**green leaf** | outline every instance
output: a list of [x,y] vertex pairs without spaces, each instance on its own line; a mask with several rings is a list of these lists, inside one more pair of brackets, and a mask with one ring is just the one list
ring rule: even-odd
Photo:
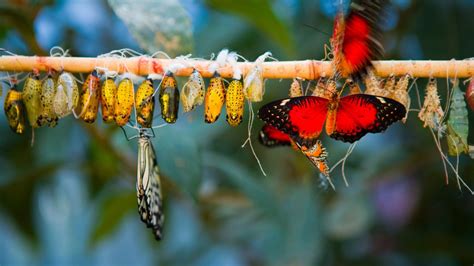
[[253,25],[284,48],[288,53],[292,53],[294,50],[294,43],[288,27],[285,24],[275,13],[272,8],[271,4],[269,0],[243,0],[239,1],[229,0],[205,0],[208,6],[219,11],[231,13],[241,17]]
[[[136,196],[135,192],[129,191],[113,191],[109,197],[103,200],[99,208],[99,218],[97,219],[97,223],[92,233],[91,239],[92,245],[97,243],[115,230],[120,224],[120,223],[125,216],[134,209],[136,209]],[[139,219],[138,214],[137,215],[137,219]]]
[[172,57],[191,52],[193,44],[192,33],[192,24],[189,16],[178,0],[143,0],[139,1],[129,0],[108,0],[109,4],[117,15],[125,24],[142,49],[151,54],[162,50]]

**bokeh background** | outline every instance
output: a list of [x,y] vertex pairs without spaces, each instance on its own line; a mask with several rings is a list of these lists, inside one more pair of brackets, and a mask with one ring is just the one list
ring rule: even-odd
[[[474,261],[474,198],[464,189],[459,192],[453,174],[446,186],[442,163],[429,131],[423,128],[415,113],[410,114],[408,123],[393,125],[386,133],[364,136],[345,165],[350,187],[345,187],[338,169],[332,175],[338,190],[334,192],[321,183],[317,172],[304,157],[288,148],[266,149],[258,144],[255,137],[262,122],[255,123],[252,139],[268,177],[262,176],[249,148],[240,148],[247,136],[246,120],[239,128],[230,128],[222,116],[216,124],[208,125],[203,122],[202,107],[189,114],[181,114],[178,123],[158,130],[154,142],[164,185],[166,216],[164,240],[158,243],[138,217],[135,193],[137,142],[127,141],[119,128],[98,122],[89,126],[70,117],[62,120],[56,128],[42,128],[35,131],[35,146],[30,148],[30,130],[20,137],[11,132],[3,115],[0,120],[0,265],[472,265]],[[185,0],[181,1],[151,0],[155,7],[154,11],[161,22],[170,16],[181,16],[180,28],[152,27],[151,31],[182,35],[193,56],[206,58],[226,47],[251,60],[268,50],[279,60],[319,59],[324,57],[324,46],[332,29],[332,20],[339,1],[315,0]],[[16,54],[29,55],[47,55],[51,47],[58,45],[69,50],[73,56],[94,56],[125,47],[144,52],[126,23],[151,20],[152,16],[130,12],[121,20],[112,9],[128,1],[66,0],[0,0],[0,46]],[[462,59],[474,56],[474,0],[443,1],[396,0],[388,10],[384,24],[386,59]],[[266,83],[265,102],[287,96],[290,80],[271,80]],[[348,146],[322,136],[332,165],[346,153]],[[460,157],[459,169],[467,184],[474,186],[474,165],[468,155]],[[438,80],[440,91],[445,91],[447,80]],[[418,80],[417,84],[422,92],[427,80]]]

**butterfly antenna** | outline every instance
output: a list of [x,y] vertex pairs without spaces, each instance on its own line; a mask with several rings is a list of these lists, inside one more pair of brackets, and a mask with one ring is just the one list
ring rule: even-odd
[[303,25],[316,31],[322,34],[330,37],[332,35],[314,26],[307,24],[303,24]]

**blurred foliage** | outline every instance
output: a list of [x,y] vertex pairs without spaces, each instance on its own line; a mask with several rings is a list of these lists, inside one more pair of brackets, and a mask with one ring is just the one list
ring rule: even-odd
[[206,3],[212,8],[224,12],[234,14],[243,18],[250,22],[257,28],[269,36],[273,41],[282,46],[287,53],[294,55],[294,43],[289,29],[278,15],[273,11],[272,3],[268,0],[247,0],[243,1],[221,0],[207,0]]
[[[189,114],[181,114],[177,123],[157,130],[154,141],[164,186],[166,216],[164,240],[158,244],[137,215],[135,195],[136,140],[128,141],[117,127],[101,124],[87,125],[70,117],[61,120],[57,128],[42,128],[35,131],[35,147],[30,147],[30,130],[22,137],[10,132],[4,117],[0,118],[0,228],[0,265],[20,265],[31,264],[58,265],[82,264],[93,265],[383,265],[470,265],[474,260],[474,229],[468,225],[474,217],[474,202],[468,193],[458,191],[454,177],[445,186],[443,167],[430,133],[422,127],[415,113],[410,114],[407,125],[397,124],[384,133],[365,137],[348,160],[345,169],[351,187],[345,187],[338,169],[332,174],[337,187],[336,193],[321,187],[317,172],[304,157],[288,148],[266,149],[256,144],[256,133],[261,123],[256,123],[252,137],[268,177],[263,177],[249,149],[240,147],[247,135],[246,125],[231,129],[222,117],[216,124],[208,125],[203,122],[201,107]],[[179,5],[183,8],[174,12],[159,5],[146,8],[154,15],[134,15],[134,5],[118,18],[114,13],[119,5],[130,1],[60,0],[53,1],[9,0],[0,2],[0,45],[14,53],[45,54],[54,44],[69,48],[74,56],[93,56],[126,46],[150,53],[160,48],[151,36],[160,31],[173,36],[178,31],[182,34],[185,50],[191,47],[189,31],[193,31],[195,57],[207,57],[223,48],[234,50],[251,60],[268,50],[279,60],[323,58],[323,46],[330,38],[321,32],[331,32],[334,1],[291,0],[287,1],[158,1]],[[471,16],[474,6],[470,1],[395,1],[387,19],[385,41],[386,59],[459,59],[472,57],[474,42]],[[152,23],[159,13],[161,22],[167,15],[178,16],[187,22],[171,27],[155,27],[139,33],[129,25],[138,22]],[[290,81],[268,80],[265,102],[286,96]],[[332,165],[345,154],[348,146],[323,137]],[[459,165],[460,173],[469,185],[474,186],[474,163],[466,156],[462,156]],[[439,89],[446,100],[446,82],[439,81]],[[420,80],[416,82],[421,93],[427,81]],[[416,88],[410,92],[416,109]],[[470,111],[470,132],[473,132],[474,119]],[[474,141],[471,133],[468,142],[472,145]],[[137,35],[146,36],[144,42]],[[305,25],[317,27],[320,32]],[[254,104],[255,111],[261,104]]]
[[191,52],[193,44],[191,22],[189,16],[182,6],[179,0],[143,0],[139,1],[127,0],[108,0],[109,5],[128,27],[130,33],[135,37],[141,48],[145,50],[148,54],[152,54],[158,51],[164,51],[173,57]]

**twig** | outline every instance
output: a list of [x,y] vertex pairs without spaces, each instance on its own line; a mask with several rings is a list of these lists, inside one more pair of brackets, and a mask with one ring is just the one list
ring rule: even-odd
[[[29,56],[0,56],[0,71],[9,71],[28,72],[35,68],[42,72],[51,69],[59,69],[63,66],[65,71],[76,73],[89,73],[97,67],[107,66],[110,71],[115,71],[120,73],[129,72],[139,75],[146,75],[155,73],[162,74],[171,64],[175,63],[176,59],[159,59],[148,56],[137,56],[128,58],[106,57],[51,57]],[[378,77],[388,77],[391,73],[400,76],[410,73],[413,77],[424,78],[434,77],[443,78],[449,77],[468,78],[474,76],[474,60],[447,60],[443,61],[373,61]],[[308,80],[318,79],[323,74],[332,75],[333,71],[332,63],[327,61],[305,60],[303,61],[289,61],[267,62],[263,63],[263,78],[268,79],[287,79],[300,78]],[[208,70],[209,66],[213,61],[205,60],[192,60],[187,67],[176,72],[176,76],[189,76],[195,67],[205,77],[210,77],[214,74]],[[232,77],[233,73],[232,66],[228,65],[219,69],[219,73],[226,78]],[[252,63],[240,62],[236,65],[241,69],[244,75],[251,69]]]

